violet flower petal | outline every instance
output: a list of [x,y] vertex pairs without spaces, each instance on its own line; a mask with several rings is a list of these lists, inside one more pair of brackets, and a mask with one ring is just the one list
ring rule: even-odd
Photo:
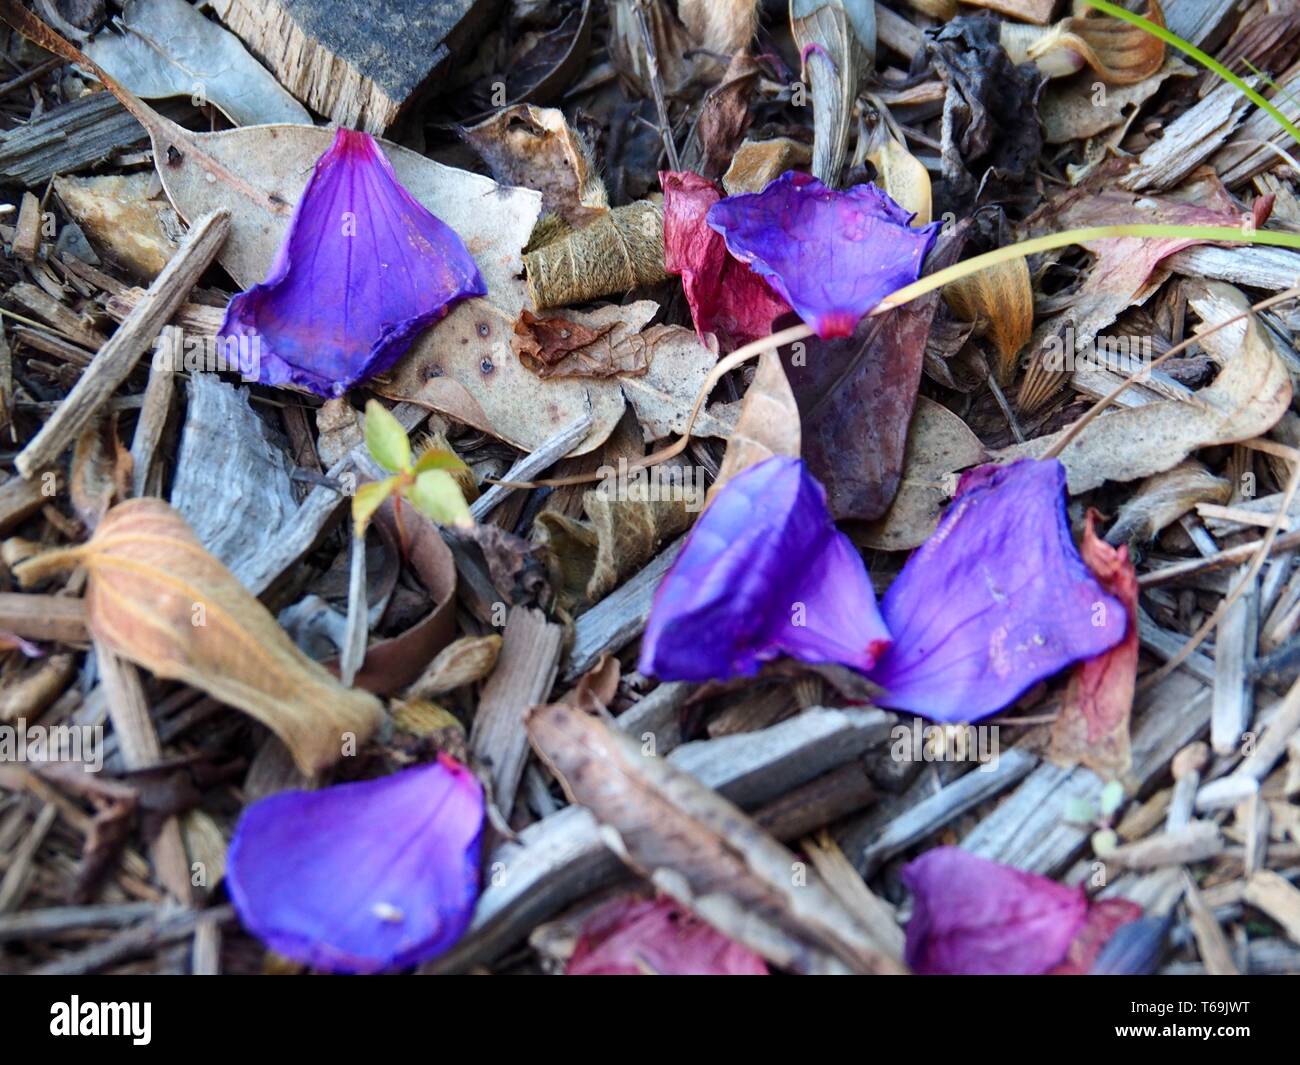
[[791,171],[772,181],[761,193],[732,196],[714,205],[708,213],[709,226],[723,235],[730,253],[766,279],[822,338],[851,335],[860,319],[886,296],[917,279],[940,228],[939,222],[916,228],[909,226],[912,216],[873,184],[862,184],[843,191],[831,190],[809,175]]
[[763,663],[785,654],[809,663],[838,663],[862,671],[870,669],[889,640],[862,559],[830,519],[823,490],[799,459],[777,456],[744,470],[725,485],[694,526],[681,553],[659,586],[644,636],[639,669],[662,679],[699,681],[755,675]]
[[894,641],[870,675],[885,691],[878,701],[883,706],[915,712],[941,722],[973,721],[1002,709],[1028,688],[1073,662],[1103,653],[1123,639],[1128,623],[1124,604],[1106,592],[1082,560],[1071,538],[1065,510],[1065,470],[1057,460],[1023,460],[1008,466],[983,466],[964,474],[954,501],[933,535],[912,555],[883,598],[880,609]]
[[369,134],[339,128],[332,146],[320,157],[296,207],[289,229],[265,281],[232,298],[219,334],[225,338],[257,338],[258,381],[269,385],[302,387],[323,396],[341,395],[350,387],[393,366],[423,329],[443,317],[455,301],[487,293],[477,266],[457,234],[414,199],[398,181],[390,163]]
[[244,926],[274,951],[318,969],[334,972],[367,973],[412,966],[444,952],[460,938],[469,922],[479,893],[479,849],[484,810],[483,790],[468,769],[443,756],[439,761],[374,780],[340,785],[313,792],[285,792],[255,803],[243,813],[230,848],[226,883]]
[[1043,877],[983,859],[955,847],[940,847],[926,852],[902,870],[903,881],[913,894],[913,913],[906,930],[905,960],[915,973],[927,975],[1038,975],[1060,963],[1085,922],[1088,904],[1082,888],[1070,888]]

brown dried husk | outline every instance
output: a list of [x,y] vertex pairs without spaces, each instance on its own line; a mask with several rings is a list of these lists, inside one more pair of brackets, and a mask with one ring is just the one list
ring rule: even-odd
[[1030,338],[1033,327],[1033,296],[1028,267],[1024,258],[1017,258],[983,270],[945,286],[943,293],[945,300],[960,318],[981,323],[996,352],[995,376],[999,383],[1006,385],[1012,378],[1018,355]]
[[583,228],[558,237],[524,255],[529,294],[536,309],[574,304],[622,293],[665,280],[662,211],[650,201],[640,201],[611,211]]
[[157,676],[186,683],[246,713],[268,727],[288,746],[302,772],[314,775],[340,759],[345,749],[364,743],[383,720],[382,704],[372,694],[343,687],[324,667],[304,656],[263,605],[216,559],[205,550],[181,515],[163,500],[148,498],[129,501],[110,509],[87,544],[37,555],[14,571],[24,585],[73,566],[84,566],[89,576],[86,598],[87,624],[96,641]]

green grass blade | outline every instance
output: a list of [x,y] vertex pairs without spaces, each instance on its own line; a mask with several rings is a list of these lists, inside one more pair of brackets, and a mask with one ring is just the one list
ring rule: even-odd
[[1076,229],[1029,239],[963,261],[928,276],[891,294],[872,310],[873,316],[985,269],[1021,257],[1073,244],[1123,237],[1164,238],[1271,245],[1300,250],[1300,234],[1275,231],[1255,230],[1251,232],[1235,227],[1161,225],[1157,224],[1127,224]]
[[1250,100],[1271,115],[1296,142],[1300,145],[1300,131],[1282,112],[1225,66],[1192,44],[1165,28],[1105,0],[1083,0],[1087,5],[1114,17],[1139,27],[1187,55],[1232,84]]

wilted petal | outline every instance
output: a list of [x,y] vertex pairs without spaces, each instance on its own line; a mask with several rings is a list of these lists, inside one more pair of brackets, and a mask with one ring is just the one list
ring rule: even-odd
[[732,196],[717,203],[708,213],[709,225],[724,236],[729,252],[766,278],[821,338],[851,335],[859,320],[889,294],[917,279],[940,228],[939,222],[913,229],[911,215],[870,182],[840,191],[829,189],[813,176],[791,171],[772,181],[761,193]]
[[1083,925],[1069,947],[1063,960],[1049,970],[1048,975],[1085,975],[1091,971],[1102,951],[1120,928],[1141,918],[1144,914],[1141,906],[1127,899],[1116,897],[1091,902]]
[[1088,509],[1081,556],[1103,588],[1125,605],[1128,628],[1123,639],[1103,654],[1079,663],[1074,669],[1052,729],[1051,756],[1063,764],[1082,763],[1107,778],[1118,778],[1128,771],[1131,765],[1130,718],[1135,691],[1139,651],[1137,620],[1139,586],[1135,569],[1128,557],[1128,546],[1113,547],[1094,533],[1098,512]]
[[257,338],[260,383],[298,386],[325,396],[342,394],[351,386],[387,369],[403,355],[420,332],[447,313],[454,301],[487,293],[478,269],[458,235],[420,204],[399,183],[387,158],[369,134],[339,129],[331,148],[319,159],[298,204],[285,239],[265,281],[231,299],[220,335]]
[[1123,639],[1127,626],[1125,605],[1106,593],[1082,561],[1072,541],[1065,511],[1065,472],[1058,460],[1023,460],[1008,466],[981,466],[962,477],[956,497],[933,535],[914,552],[883,598],[881,609],[893,643],[870,676],[886,690],[878,701],[884,706],[912,711],[942,722],[972,721],[1002,709],[1033,684],[1077,660],[1099,655]]
[[913,913],[906,930],[905,961],[916,973],[930,975],[1037,975],[1060,963],[1085,921],[1088,904],[1082,889],[1065,887],[1049,879],[977,857],[956,847],[942,847],[927,852],[902,870],[903,881],[913,894]]
[[860,556],[830,519],[824,492],[799,459],[775,456],[747,469],[729,481],[697,521],[682,552],[658,589],[643,641],[640,670],[666,680],[702,680],[754,675],[763,663],[785,654],[810,663],[838,663],[862,671],[870,669],[890,639],[877,609],[873,590]]
[[768,975],[767,966],[757,954],[730,940],[668,898],[648,900],[633,896],[616,898],[595,911],[584,923],[577,945],[566,969],[566,975]]
[[682,276],[683,288],[697,333],[703,338],[709,332],[717,336],[723,354],[770,333],[776,320],[792,311],[789,305],[758,274],[728,253],[725,240],[705,221],[710,208],[723,197],[715,184],[692,172],[661,172],[659,176],[664,194],[664,250],[666,271]]
[[245,811],[230,847],[227,884],[244,926],[276,952],[322,970],[361,973],[411,966],[442,953],[460,938],[471,917],[479,891],[479,843],[484,811],[482,788],[466,768],[445,757],[436,762],[379,779],[307,792],[286,792],[255,803]]

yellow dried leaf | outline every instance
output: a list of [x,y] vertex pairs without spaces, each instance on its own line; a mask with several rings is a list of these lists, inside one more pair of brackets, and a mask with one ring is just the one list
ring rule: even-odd
[[217,560],[207,552],[179,513],[163,500],[144,498],[129,501],[110,509],[87,544],[37,556],[17,567],[16,574],[25,585],[50,573],[80,565],[89,574],[86,603],[88,628],[98,642],[157,676],[186,683],[254,717],[286,743],[303,772],[314,775],[338,760],[347,748],[358,746],[374,732],[384,716],[380,702],[367,692],[345,688],[324,667],[304,656],[263,605]]
[[928,224],[932,217],[931,182],[925,166],[894,137],[886,132],[867,157],[879,173],[877,182],[896,203],[915,215],[912,224],[919,227]]

